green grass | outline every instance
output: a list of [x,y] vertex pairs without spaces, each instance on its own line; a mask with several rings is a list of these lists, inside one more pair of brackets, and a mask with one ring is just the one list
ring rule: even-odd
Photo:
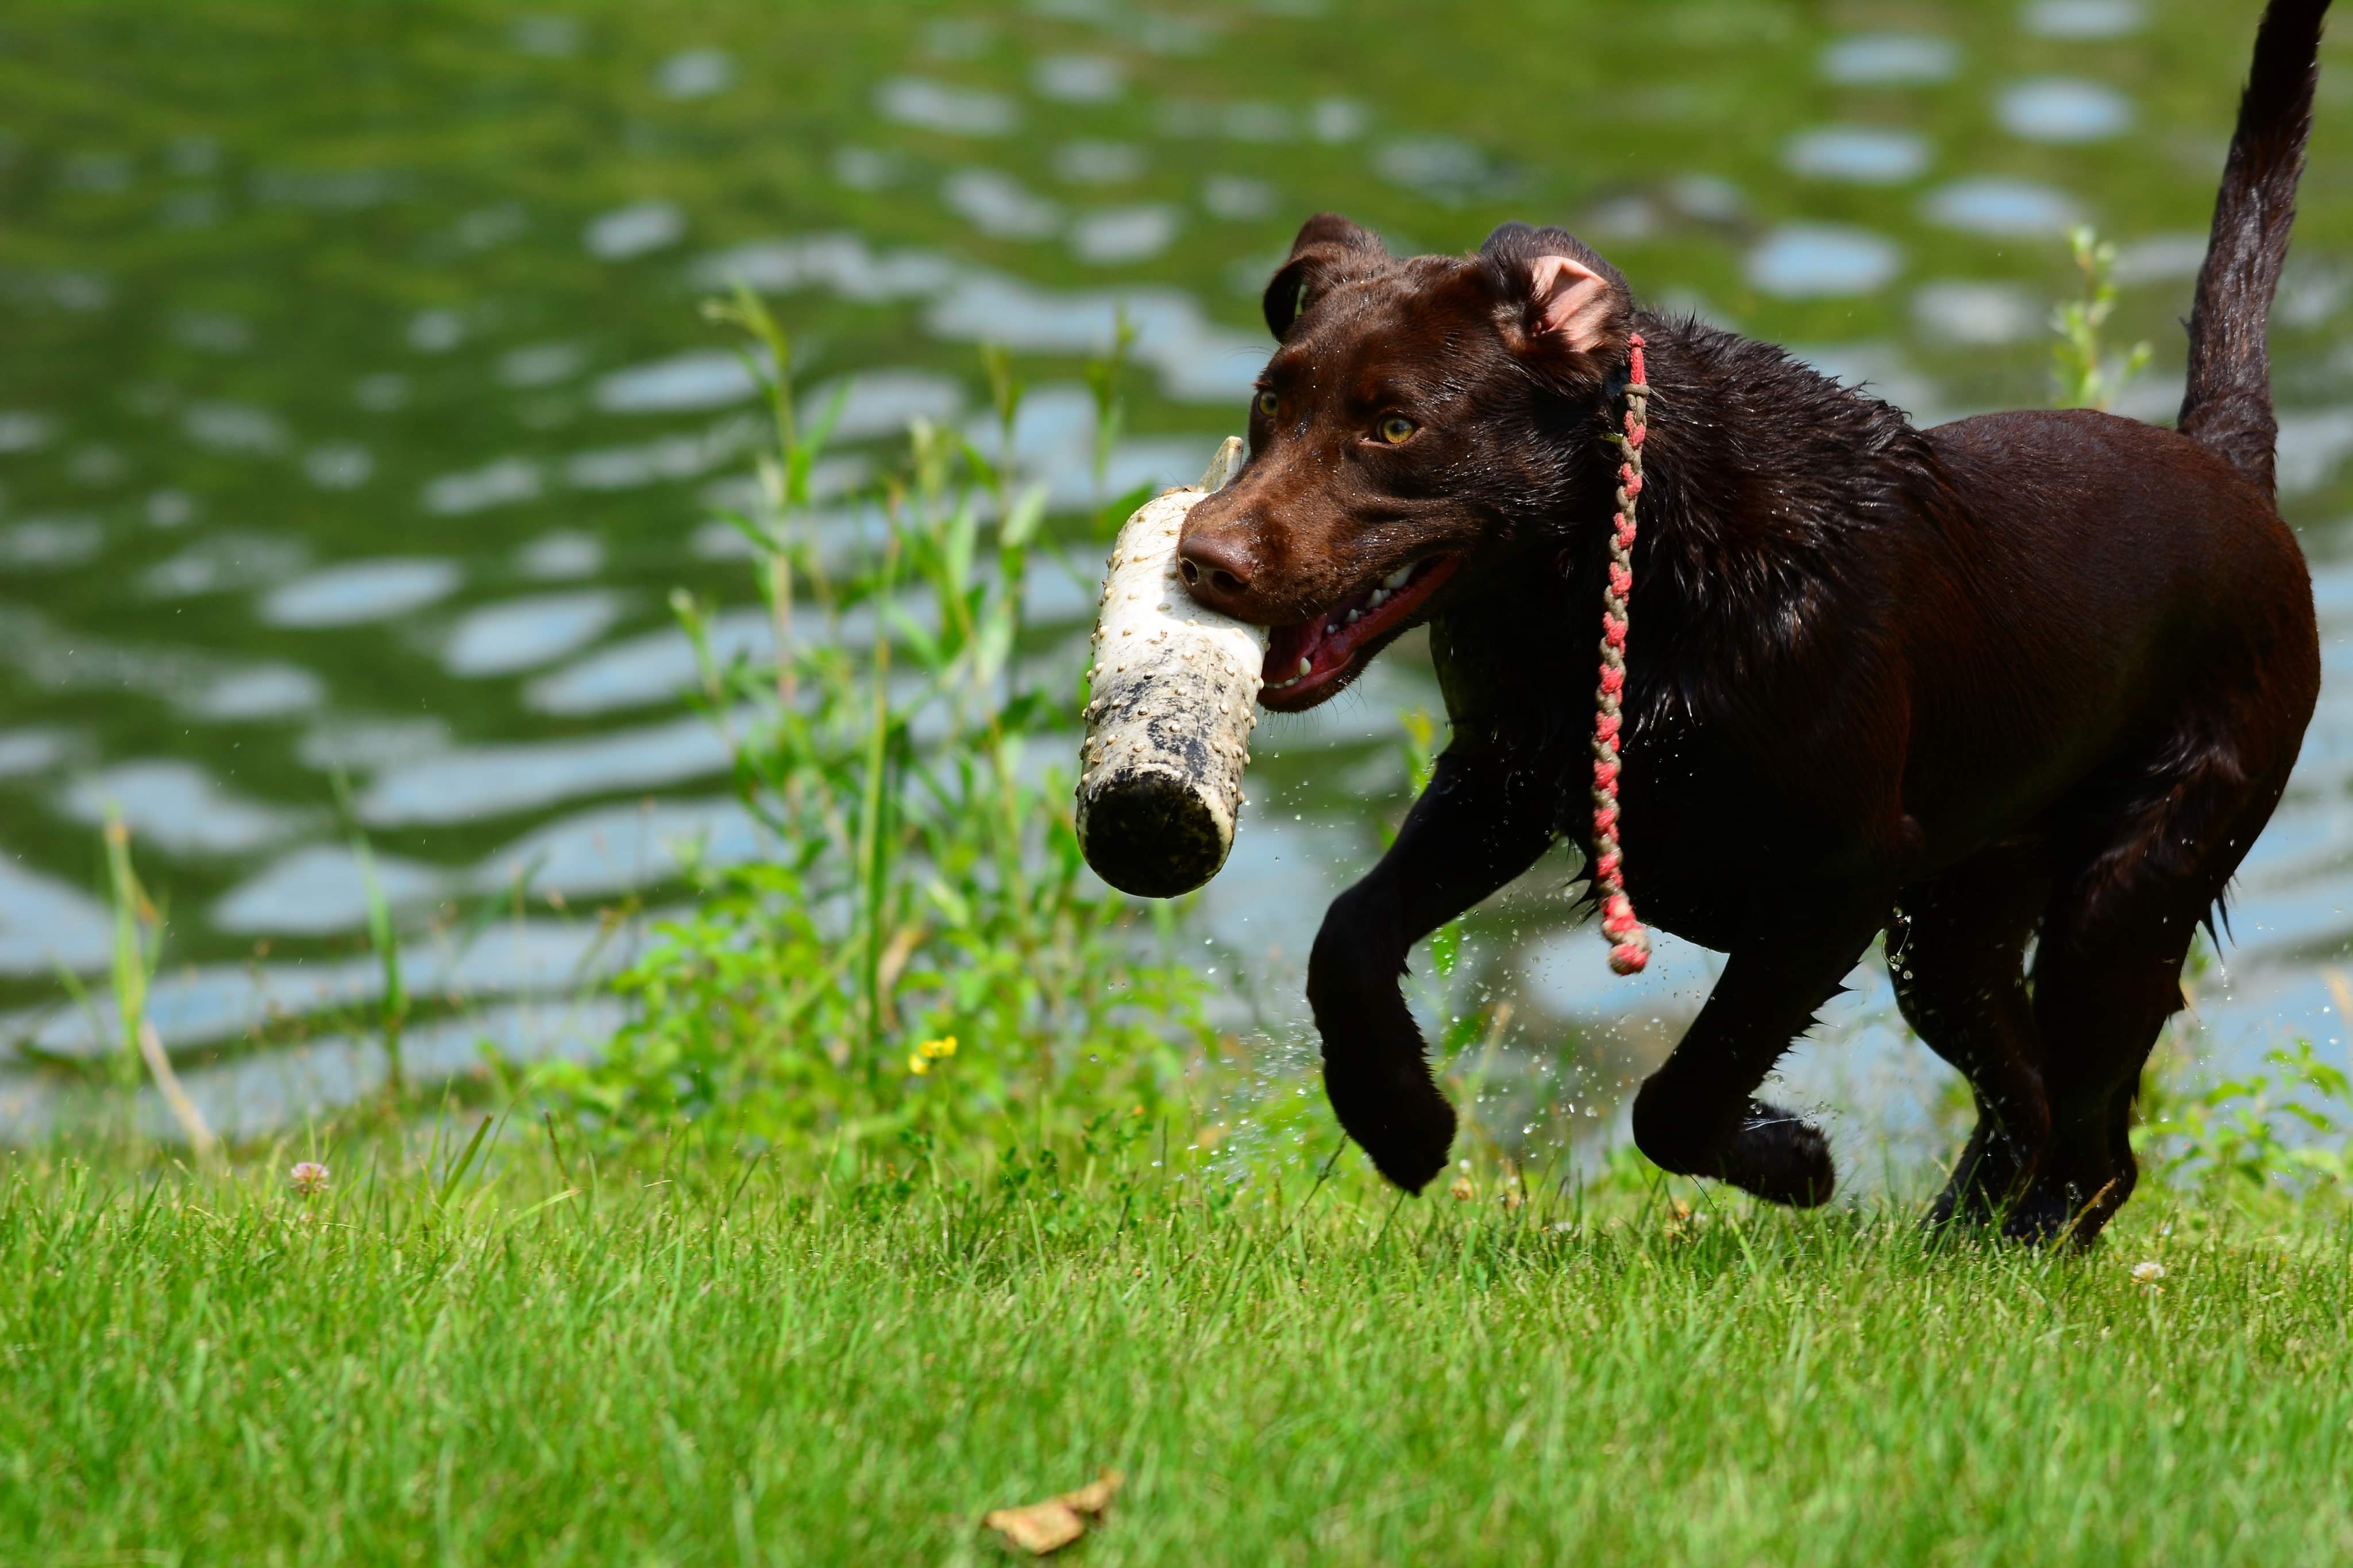
[[[274,1172],[159,1180],[20,1160],[0,1199],[0,1556],[48,1562],[924,1563],[1002,1560],[978,1514],[1059,1492],[1113,1466],[1130,1479],[1107,1528],[1071,1552],[1087,1563],[2314,1563],[2353,1560],[2352,1233],[2340,1204],[2252,1218],[2149,1194],[2087,1258],[1922,1244],[1904,1214],[1765,1214],[1707,1194],[1681,1219],[1662,1192],[1502,1205],[1439,1196],[1397,1207],[1350,1163],[1311,1198],[1307,1173],[1235,1189],[1203,1168],[1003,1166],[981,1183],[783,1176],[769,1163],[680,1154],[668,1173],[620,1175],[515,1146],[487,1166],[338,1169],[330,1193],[305,1203]],[[2132,1279],[2144,1258],[2164,1263],[2161,1289]]]

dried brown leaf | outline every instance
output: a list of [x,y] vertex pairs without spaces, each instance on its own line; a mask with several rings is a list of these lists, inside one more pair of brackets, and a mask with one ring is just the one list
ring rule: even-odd
[[1010,1545],[1036,1555],[1048,1554],[1080,1539],[1085,1531],[1084,1521],[1076,1510],[1058,1499],[1020,1508],[995,1510],[984,1517],[984,1525],[1002,1534]]
[[1111,1503],[1124,1483],[1124,1477],[1118,1470],[1106,1470],[1093,1481],[1061,1497],[1060,1500],[1080,1513],[1098,1518],[1107,1512]]
[[983,1518],[984,1526],[1004,1536],[1008,1544],[1035,1555],[1045,1555],[1070,1544],[1083,1536],[1089,1519],[1100,1521],[1124,1480],[1118,1471],[1107,1470],[1092,1483],[1051,1500],[1022,1507],[992,1510]]

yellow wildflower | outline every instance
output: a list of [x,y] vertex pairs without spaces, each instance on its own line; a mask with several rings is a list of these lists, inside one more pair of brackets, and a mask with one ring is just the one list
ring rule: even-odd
[[918,1047],[919,1054],[925,1058],[942,1058],[954,1057],[957,1048],[957,1039],[953,1035],[923,1042]]
[[927,1074],[930,1068],[930,1061],[920,1050],[908,1058],[908,1068],[911,1074],[920,1077]]

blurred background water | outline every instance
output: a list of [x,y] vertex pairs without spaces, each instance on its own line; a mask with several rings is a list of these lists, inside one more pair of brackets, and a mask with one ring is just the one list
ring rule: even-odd
[[[979,422],[976,343],[1009,345],[1033,388],[1017,448],[1069,518],[1099,500],[1082,366],[1124,310],[1141,333],[1107,489],[1188,479],[1230,430],[1267,346],[1256,298],[1302,217],[1332,207],[1380,228],[1396,249],[1465,249],[1504,217],[1564,222],[1612,256],[1646,299],[1779,342],[1929,421],[2050,398],[2047,315],[2076,286],[2063,235],[2087,220],[2122,247],[2117,342],[2149,337],[2157,358],[2122,409],[2167,420],[2179,397],[2185,313],[2258,5],[2202,0],[1653,0],[1649,5],[1261,0],[1151,9],[1103,1],[330,6],[128,1],[0,10],[0,1132],[33,1132],[113,1029],[60,975],[100,976],[111,950],[98,825],[119,808],[171,931],[153,1016],[216,1126],[248,1136],[363,1093],[385,1069],[353,1011],[375,987],[361,879],[333,802],[341,771],[408,939],[409,985],[431,1002],[407,1048],[420,1076],[467,1068],[486,1039],[514,1057],[593,1050],[619,1015],[596,989],[681,884],[681,847],[721,863],[770,850],[730,796],[726,747],[679,701],[693,666],[665,603],[675,584],[719,603],[722,647],[761,653],[766,635],[724,508],[759,434],[751,379],[694,304],[738,278],[766,294],[796,332],[809,399],[849,388],[819,526],[855,542],[850,490],[893,462],[908,418]],[[2197,1050],[2222,1064],[2300,1034],[2343,1051],[2324,972],[2353,945],[2353,714],[2342,679],[2353,652],[2353,47],[2329,47],[2295,252],[2274,321],[2284,504],[2315,563],[2329,679],[2291,795],[2245,866],[2223,963],[2196,979]],[[1232,966],[1235,1020],[1279,1064],[1298,1058],[1297,970],[1327,896],[1368,863],[1405,799],[1397,713],[1440,706],[1416,639],[1327,710],[1263,724],[1236,859],[1204,897],[1205,960]],[[1518,1048],[1577,1040],[1601,1105],[1697,1005],[1716,961],[1670,941],[1650,975],[1615,981],[1593,932],[1564,927],[1557,858],[1476,916],[1456,994],[1513,999]],[[1847,1137],[1921,1127],[1939,1081],[1869,970],[1788,1070],[1800,1100],[1865,1108]],[[1060,658],[1077,659],[1092,583],[1043,573],[1035,609]]]

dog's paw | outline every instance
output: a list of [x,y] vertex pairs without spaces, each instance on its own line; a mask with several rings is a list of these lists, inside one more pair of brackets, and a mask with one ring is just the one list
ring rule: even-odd
[[1456,1128],[1455,1112],[1432,1081],[1418,1056],[1377,1065],[1359,1058],[1335,1058],[1327,1051],[1325,1071],[1327,1096],[1343,1128],[1363,1149],[1385,1179],[1409,1192],[1419,1192],[1446,1166]]
[[1982,1119],[1956,1159],[1950,1176],[1922,1224],[1929,1231],[1983,1228],[2002,1218],[2014,1199],[2020,1197],[2038,1162],[2021,1155],[2016,1144],[1989,1118]]
[[1753,1101],[1747,1118],[1736,1134],[1721,1172],[1726,1181],[1763,1199],[1799,1208],[1815,1207],[1828,1201],[1836,1188],[1835,1163],[1825,1135],[1815,1126],[1791,1112]]
[[2001,1230],[2005,1239],[2036,1245],[2051,1245],[2065,1239],[2079,1247],[2089,1247],[2131,1192],[2137,1173],[2128,1168],[2118,1170],[2097,1170],[2069,1174],[2050,1173],[2037,1176],[2005,1218]]

